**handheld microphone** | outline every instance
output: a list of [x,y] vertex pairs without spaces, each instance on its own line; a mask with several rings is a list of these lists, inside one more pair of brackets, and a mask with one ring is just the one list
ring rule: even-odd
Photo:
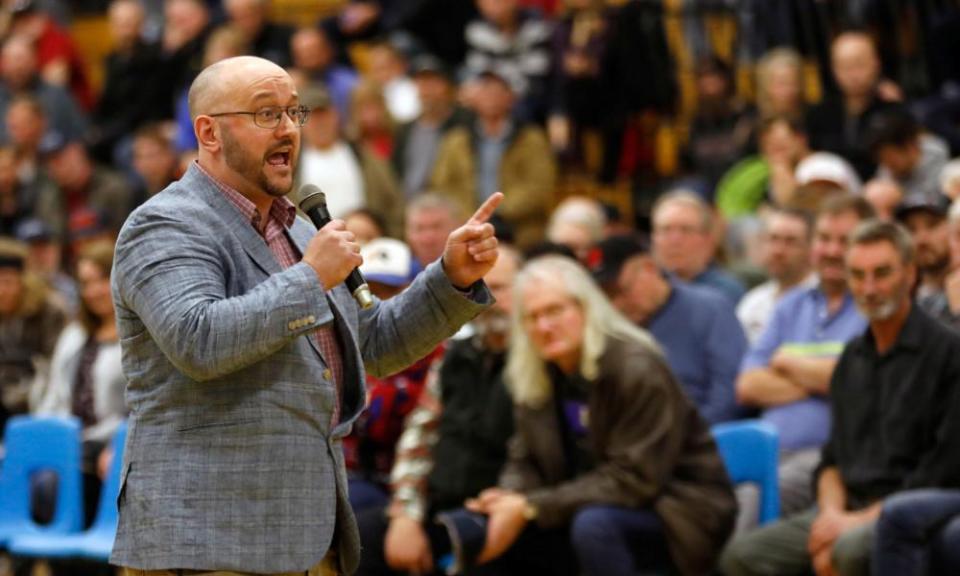
[[[331,221],[326,202],[325,194],[316,186],[312,184],[306,184],[299,190],[299,207],[310,219],[318,230]],[[345,284],[362,309],[370,308],[373,304],[373,299],[368,285],[358,269],[354,268],[345,280]]]

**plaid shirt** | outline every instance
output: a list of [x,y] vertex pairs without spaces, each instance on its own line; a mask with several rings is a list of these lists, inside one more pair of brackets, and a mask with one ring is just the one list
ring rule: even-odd
[[[264,240],[282,269],[288,268],[299,262],[301,257],[298,250],[285,231],[294,223],[296,216],[296,207],[285,197],[276,198],[271,205],[265,227],[261,225],[261,216],[256,206],[247,198],[237,191],[218,181],[197,164],[200,170],[250,222],[253,227]],[[312,334],[318,345],[324,360],[331,371],[336,393],[336,401],[331,426],[335,426],[339,421],[340,402],[343,373],[343,361],[340,347],[332,322],[315,330]]]

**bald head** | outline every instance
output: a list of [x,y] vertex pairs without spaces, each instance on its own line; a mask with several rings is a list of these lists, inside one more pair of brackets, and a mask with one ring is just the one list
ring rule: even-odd
[[200,73],[191,85],[188,95],[188,102],[191,120],[195,120],[200,115],[218,112],[224,101],[233,101],[238,93],[242,93],[242,86],[252,79],[258,79],[267,76],[279,76],[288,77],[287,71],[267,59],[251,56],[240,56],[222,60],[207,67]]
[[871,93],[875,88],[880,76],[881,70],[880,61],[875,44],[870,36],[863,32],[846,32],[837,36],[831,47],[831,64],[836,81],[844,95],[855,97],[862,97]]

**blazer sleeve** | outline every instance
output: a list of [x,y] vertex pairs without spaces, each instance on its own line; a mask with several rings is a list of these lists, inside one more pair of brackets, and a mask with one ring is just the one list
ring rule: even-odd
[[[271,276],[244,294],[231,296],[226,293],[227,275],[231,272],[229,258],[237,256],[224,254],[220,243],[211,241],[211,230],[202,225],[208,221],[198,210],[186,208],[177,214],[155,208],[136,211],[124,227],[118,240],[112,277],[115,304],[119,320],[136,316],[164,354],[179,370],[196,381],[206,381],[225,376],[267,357],[300,335],[314,329],[332,315],[317,276],[309,264],[299,263]],[[126,329],[137,326],[137,322],[118,322]],[[135,333],[120,333],[121,338],[136,337]],[[317,322],[303,321],[312,315]]]
[[451,336],[464,324],[493,302],[493,297],[483,282],[477,282],[465,293],[454,287],[444,272],[442,263],[438,260],[427,267],[402,294],[385,301],[380,301],[372,308],[360,311],[360,344],[365,367],[369,373],[379,377],[396,373],[429,353],[438,343]]

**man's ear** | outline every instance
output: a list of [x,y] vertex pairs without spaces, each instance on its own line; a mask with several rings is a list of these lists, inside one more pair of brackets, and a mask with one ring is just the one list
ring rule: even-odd
[[212,117],[200,115],[194,121],[194,129],[198,144],[198,148],[213,152],[217,150],[221,147],[221,138],[219,125]]

